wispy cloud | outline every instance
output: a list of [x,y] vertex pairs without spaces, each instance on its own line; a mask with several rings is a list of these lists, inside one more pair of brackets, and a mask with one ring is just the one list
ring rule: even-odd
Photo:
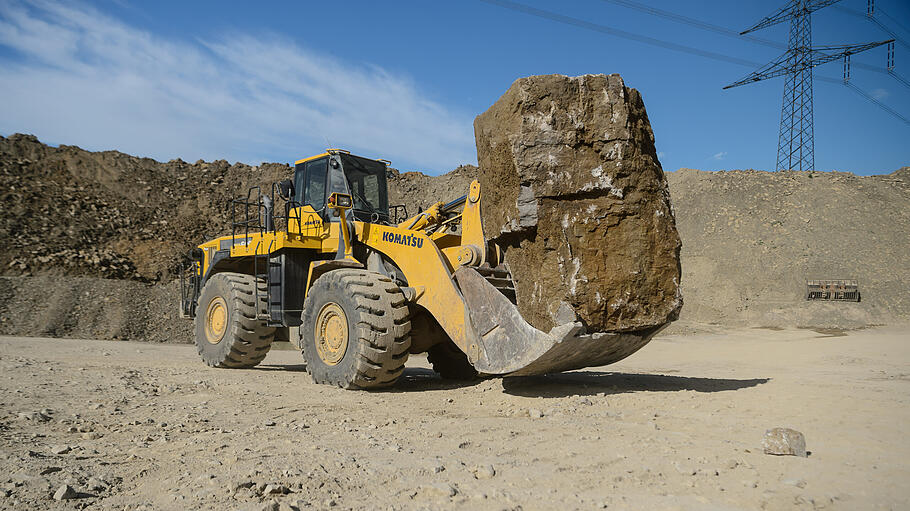
[[873,90],[872,89],[871,94],[875,99],[879,100],[887,98],[890,94],[889,91],[883,88],[877,88]]
[[111,148],[161,159],[223,158],[251,163],[276,159],[285,161],[324,148],[327,142],[372,156],[388,158],[403,164],[441,171],[475,160],[471,116],[448,108],[426,96],[409,77],[397,75],[375,66],[348,63],[275,35],[232,33],[213,39],[186,41],[169,40],[127,24],[87,6],[46,0],[24,4],[0,0],[0,45],[12,50],[12,56],[0,57],[0,133],[29,132],[48,140],[94,148]]
[[711,157],[711,159],[720,161],[725,159],[728,153],[729,152],[723,151],[725,152],[719,152],[715,154]]

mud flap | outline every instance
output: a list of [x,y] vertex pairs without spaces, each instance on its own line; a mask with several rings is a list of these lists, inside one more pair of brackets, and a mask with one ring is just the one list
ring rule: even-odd
[[609,364],[627,357],[648,343],[653,336],[667,325],[662,325],[648,329],[632,332],[585,333],[583,325],[577,322],[556,326],[548,333],[538,330],[525,321],[516,306],[474,269],[462,266],[453,273],[465,300],[470,317],[477,334],[478,348],[468,355],[476,369],[481,373],[493,375],[535,375]]

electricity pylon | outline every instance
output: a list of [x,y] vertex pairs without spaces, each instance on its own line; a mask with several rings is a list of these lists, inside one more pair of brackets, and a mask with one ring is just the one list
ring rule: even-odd
[[849,56],[893,41],[893,40],[853,45],[812,47],[810,13],[841,0],[791,0],[786,6],[741,33],[747,33],[788,21],[790,25],[788,50],[775,60],[744,78],[725,87],[727,89],[779,76],[786,75],[781,112],[776,170],[814,170],[813,86],[812,70],[815,66],[841,59],[849,60]]

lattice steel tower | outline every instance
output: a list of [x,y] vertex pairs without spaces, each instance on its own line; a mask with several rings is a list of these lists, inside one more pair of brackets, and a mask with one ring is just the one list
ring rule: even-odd
[[794,6],[789,34],[787,65],[792,71],[786,75],[782,104],[776,167],[782,169],[814,170],[814,125],[813,102],[811,16],[806,0],[798,0]]
[[846,66],[850,55],[885,43],[889,41],[856,45],[812,47],[811,26],[811,13],[841,0],[790,0],[789,4],[740,34],[744,34],[790,20],[788,51],[774,61],[744,78],[723,88],[727,89],[786,74],[781,113],[776,170],[814,170],[813,70],[815,66],[843,58]]

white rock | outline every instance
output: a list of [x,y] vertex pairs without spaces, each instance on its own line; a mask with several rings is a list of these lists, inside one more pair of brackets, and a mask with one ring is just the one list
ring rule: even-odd
[[762,447],[765,454],[778,455],[790,455],[794,456],[807,457],[806,443],[804,435],[800,432],[789,428],[774,428],[766,431],[762,441]]
[[67,485],[63,485],[54,493],[53,498],[58,501],[73,499],[77,497],[77,493],[71,486]]
[[51,453],[57,455],[61,455],[69,453],[72,449],[68,446],[64,445],[60,445],[56,446],[51,447]]
[[496,472],[492,465],[485,465],[476,467],[472,470],[474,477],[479,480],[482,479],[489,479],[495,476]]
[[799,478],[788,478],[790,479],[785,479],[781,481],[784,484],[800,488],[804,488],[807,484],[806,480]]
[[284,494],[289,493],[289,489],[285,486],[280,484],[269,484],[264,488],[263,493],[265,495],[280,494]]
[[92,476],[94,477],[90,477],[86,483],[86,488],[93,491],[101,491],[106,490],[109,485],[106,481],[98,477]]
[[449,484],[443,483],[439,483],[435,484],[427,485],[421,487],[421,493],[429,497],[445,497],[445,498],[454,496],[457,492],[455,488]]

